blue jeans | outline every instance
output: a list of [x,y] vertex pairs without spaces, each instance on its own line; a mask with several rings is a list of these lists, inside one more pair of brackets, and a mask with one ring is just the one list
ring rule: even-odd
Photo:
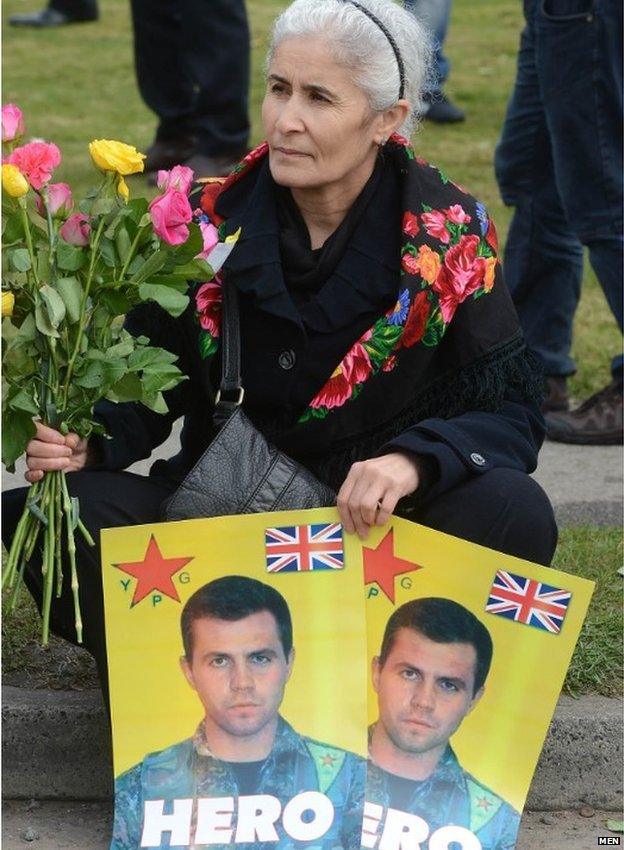
[[443,48],[449,24],[452,0],[404,0],[404,6],[415,14],[418,19],[435,38],[435,78],[431,92],[435,95],[441,93],[443,85],[448,77],[450,70],[450,62],[443,52]]
[[[524,0],[526,26],[521,37],[516,80],[495,158],[496,174],[504,203],[515,208],[504,256],[505,273],[529,346],[543,359],[547,375],[568,376],[576,370],[570,351],[574,315],[579,301],[583,267],[583,246],[588,248],[590,261],[621,331],[622,327],[622,201],[622,0]],[[622,355],[615,358],[612,365],[615,381],[622,381]]]

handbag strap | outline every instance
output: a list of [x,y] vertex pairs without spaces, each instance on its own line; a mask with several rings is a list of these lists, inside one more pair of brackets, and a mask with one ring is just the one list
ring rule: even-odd
[[228,282],[227,278],[222,269],[222,320],[221,324],[222,346],[222,371],[220,388],[216,396],[213,418],[215,424],[219,427],[234,413],[235,409],[241,406],[244,396],[240,371],[240,327],[238,293],[235,286]]

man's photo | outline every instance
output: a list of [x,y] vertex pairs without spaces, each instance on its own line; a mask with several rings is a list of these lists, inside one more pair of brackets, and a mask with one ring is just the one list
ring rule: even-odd
[[372,661],[372,681],[378,704],[378,718],[370,732],[363,847],[378,848],[381,841],[387,850],[409,847],[410,836],[414,846],[439,831],[439,837],[464,850],[514,850],[520,816],[507,802],[462,768],[449,741],[470,712],[477,709],[485,689],[493,653],[492,639],[486,626],[466,608],[449,599],[431,597],[409,601],[395,610],[387,622],[379,653]]
[[182,673],[202,704],[203,716],[196,730],[185,740],[144,757],[142,761],[117,777],[114,837],[110,850],[128,850],[140,847],[184,847],[251,844],[282,848],[307,845],[317,848],[359,848],[364,790],[365,762],[350,752],[300,735],[278,714],[295,661],[292,620],[287,602],[277,590],[258,580],[240,576],[225,576],[200,587],[185,603],[180,621],[184,653],[180,661]]

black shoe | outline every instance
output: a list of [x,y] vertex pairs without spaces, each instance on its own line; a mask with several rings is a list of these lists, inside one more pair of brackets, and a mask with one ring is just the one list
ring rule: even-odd
[[423,115],[423,119],[439,123],[456,123],[464,121],[466,117],[464,111],[457,106],[442,92],[424,94],[424,99],[426,106]]
[[17,14],[13,15],[9,18],[9,23],[14,26],[23,26],[39,28],[50,28],[75,23],[89,22],[98,20],[98,14],[97,10],[81,14],[75,14],[69,15],[63,12],[47,7],[47,8],[34,12]]
[[162,169],[168,170],[177,165],[182,164],[195,152],[197,142],[195,137],[191,135],[170,139],[156,139],[146,152],[146,158],[144,162],[144,170],[148,175],[152,171],[154,177],[153,186],[156,182],[156,172]]

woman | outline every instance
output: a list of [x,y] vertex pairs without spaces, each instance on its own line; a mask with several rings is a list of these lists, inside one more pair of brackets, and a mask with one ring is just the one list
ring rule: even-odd
[[[425,34],[411,15],[387,0],[296,0],[277,20],[267,66],[267,89],[261,114],[267,140],[220,186],[209,185],[202,199],[203,211],[230,234],[241,228],[240,239],[224,270],[240,294],[244,410],[272,441],[336,489],[338,508],[346,530],[364,538],[372,525],[383,525],[395,509],[428,526],[547,565],[556,547],[556,528],[548,500],[526,473],[533,470],[544,432],[533,374],[495,256],[496,234],[483,206],[415,156],[399,133],[410,135],[413,112],[419,110],[429,54]],[[220,285],[212,282],[198,288],[195,305],[175,321],[154,306],[129,315],[128,328],[177,353],[188,380],[168,393],[169,414],[162,417],[136,404],[101,404],[97,410],[113,440],[84,441],[41,426],[27,450],[30,483],[54,468],[70,472],[70,490],[80,497],[84,522],[92,529],[159,520],[161,506],[213,437],[211,417],[220,370],[218,353]],[[78,554],[86,647],[95,655],[104,679],[105,659],[98,551],[81,548]],[[153,465],[149,479],[118,471],[146,456],[168,436],[174,420],[185,416],[180,455]],[[53,609],[53,629],[75,641],[71,595],[68,587]],[[23,504],[24,490],[6,496],[4,532],[9,538]],[[26,577],[36,600],[41,598],[41,577],[34,567]]]

